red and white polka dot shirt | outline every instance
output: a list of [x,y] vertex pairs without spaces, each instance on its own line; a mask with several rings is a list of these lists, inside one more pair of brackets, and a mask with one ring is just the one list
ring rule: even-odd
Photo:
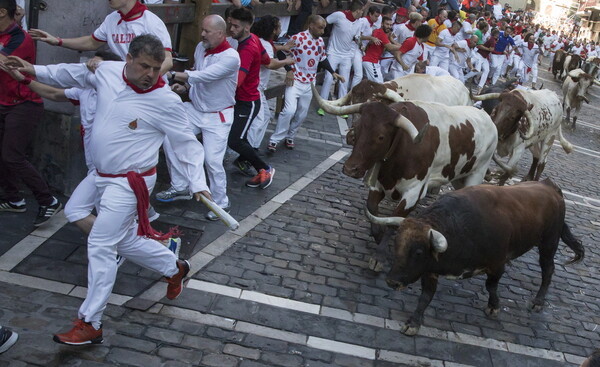
[[309,83],[314,81],[317,73],[318,63],[326,59],[325,45],[322,37],[314,38],[308,30],[292,36],[291,39],[295,42],[295,46],[290,50],[295,60],[294,69],[294,77],[296,81],[303,83]]

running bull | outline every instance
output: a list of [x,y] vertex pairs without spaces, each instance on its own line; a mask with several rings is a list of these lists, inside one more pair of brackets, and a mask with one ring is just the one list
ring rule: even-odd
[[554,258],[560,239],[574,251],[575,255],[568,263],[580,261],[584,256],[584,249],[581,243],[571,232],[565,221],[565,202],[560,189],[550,179],[539,182],[526,182],[511,186],[480,185],[466,188],[443,195],[437,201],[413,218],[391,217],[384,218],[375,216],[366,209],[367,215],[372,222],[390,226],[398,226],[393,255],[393,265],[386,278],[389,287],[399,290],[421,279],[421,293],[417,308],[402,329],[405,335],[416,335],[423,321],[423,314],[436,292],[439,277],[454,279],[468,278],[481,273],[487,274],[486,287],[490,297],[485,312],[489,316],[495,316],[500,309],[497,288],[508,262],[521,256],[534,247],[538,247],[542,279],[541,285],[530,307],[536,312],[543,308],[546,294],[554,271]]
[[516,167],[525,150],[529,149],[533,156],[533,162],[525,180],[538,180],[543,172],[548,154],[553,145],[554,140],[558,136],[562,147],[569,154],[574,147],[563,137],[561,128],[562,114],[562,105],[557,94],[549,90],[528,90],[516,89],[509,92],[493,93],[478,96],[483,99],[491,99],[498,98],[500,102],[493,111],[492,118],[498,130],[498,139],[497,152],[500,157],[510,156],[508,163],[504,163],[495,155],[494,160],[505,172],[500,181],[501,185],[516,172]]
[[[490,117],[485,112],[473,107],[463,106],[447,106],[432,102],[413,101],[393,103],[389,105],[379,102],[369,102],[347,106],[336,112],[340,114],[360,113],[360,117],[355,122],[354,146],[351,154],[344,164],[343,173],[354,178],[364,178],[369,191],[367,205],[370,211],[376,215],[379,204],[385,196],[399,201],[394,213],[398,216],[406,216],[426,194],[429,188],[437,188],[450,182],[456,189],[481,183],[494,153],[497,142],[497,131]],[[372,225],[372,233],[379,244],[376,255],[372,258],[369,265],[372,270],[379,271],[383,268],[388,233],[384,239],[384,227]],[[330,106],[314,91],[314,95],[322,108],[331,113]]]
[[580,69],[576,69],[570,72],[569,72],[563,83],[562,89],[563,93],[563,106],[566,117],[566,122],[570,124],[570,117],[572,111],[573,115],[572,129],[575,129],[577,118],[583,101],[589,104],[589,100],[586,96],[588,89],[594,84],[599,84],[592,75],[584,72]]

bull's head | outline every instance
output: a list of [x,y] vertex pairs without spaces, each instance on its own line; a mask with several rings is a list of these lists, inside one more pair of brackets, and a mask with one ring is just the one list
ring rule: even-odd
[[343,173],[354,178],[360,178],[364,176],[366,171],[382,160],[399,144],[406,142],[418,143],[422,138],[427,126],[419,132],[410,120],[395,110],[380,102],[370,102],[358,105],[356,112],[360,112],[360,116],[355,122],[352,133],[354,145],[351,155],[344,164]]
[[575,84],[576,82],[576,96],[580,101],[583,100],[589,103],[589,101],[586,95],[589,88],[592,84],[598,84],[598,82],[594,80],[592,76],[584,72],[580,69],[576,69],[569,72],[568,75]]
[[534,106],[527,102],[518,90],[514,90],[510,92],[504,92],[499,95],[500,102],[495,108],[492,118],[497,128],[499,142],[508,138],[519,129],[521,123],[528,122],[527,133],[520,133],[523,140],[527,140],[533,136],[534,129],[533,118],[530,111]]
[[395,242],[391,269],[387,276],[386,281],[389,286],[395,289],[401,289],[415,282],[425,273],[430,271],[433,263],[439,261],[439,254],[447,250],[448,244],[446,239],[443,234],[433,229],[430,225],[413,218],[391,217],[385,218],[374,216],[365,208],[366,213],[370,221],[376,224],[392,226],[398,226]]

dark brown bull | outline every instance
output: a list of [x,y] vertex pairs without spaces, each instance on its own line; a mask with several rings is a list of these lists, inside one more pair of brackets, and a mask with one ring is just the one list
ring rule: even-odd
[[554,57],[552,63],[552,73],[554,77],[554,79],[556,79],[558,73],[560,79],[562,79],[563,68],[565,57],[566,59],[567,54],[564,50],[560,49],[555,52]]
[[[574,54],[568,54],[565,58],[563,68],[564,74],[564,78],[573,70],[574,70],[578,68],[581,61],[581,56]],[[561,76],[562,78],[562,73]]]
[[568,263],[575,263],[584,257],[584,249],[580,241],[574,237],[565,221],[565,203],[560,189],[548,179],[541,182],[526,182],[507,187],[484,185],[473,186],[443,195],[433,204],[413,218],[392,217],[388,218],[375,217],[366,210],[371,222],[398,227],[393,256],[393,264],[386,280],[389,286],[399,290],[421,279],[422,289],[417,308],[404,326],[402,332],[408,335],[416,335],[423,320],[423,313],[433,298],[440,276],[455,279],[468,278],[481,273],[487,274],[486,288],[489,293],[488,307],[484,310],[487,315],[494,316],[499,312],[498,284],[505,270],[506,263],[521,256],[534,247],[538,247],[542,278],[541,286],[531,305],[533,311],[540,311],[543,307],[546,295],[554,270],[554,256],[561,238],[576,254]]

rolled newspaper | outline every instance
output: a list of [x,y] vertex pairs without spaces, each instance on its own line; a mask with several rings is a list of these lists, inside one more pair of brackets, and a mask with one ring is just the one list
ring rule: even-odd
[[221,221],[231,229],[235,230],[239,227],[239,223],[228,213],[220,207],[215,203],[204,196],[204,195],[200,194],[199,196],[201,201],[212,211],[219,217]]

